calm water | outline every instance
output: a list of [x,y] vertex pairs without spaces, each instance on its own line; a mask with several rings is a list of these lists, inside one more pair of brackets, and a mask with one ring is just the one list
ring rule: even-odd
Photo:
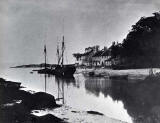
[[[64,118],[69,121],[74,122],[78,121],[81,122],[90,122],[94,121],[98,122],[102,122],[106,121],[101,117],[97,117],[89,116],[83,111],[88,111],[90,110],[97,111],[104,114],[107,117],[127,122],[143,122],[152,120],[152,115],[157,115],[157,109],[160,109],[159,96],[158,92],[160,87],[156,85],[156,88],[150,89],[149,91],[148,86],[142,84],[138,85],[133,83],[131,84],[127,84],[121,81],[112,81],[108,79],[100,78],[91,78],[85,77],[81,74],[75,75],[73,79],[65,79],[55,78],[54,76],[50,77],[46,77],[46,80],[44,75],[39,75],[35,72],[32,74],[29,72],[33,69],[15,69],[1,68],[0,76],[10,80],[22,82],[23,86],[27,87],[27,90],[41,91],[45,91],[55,96],[55,98],[64,98],[64,100],[59,100],[58,103],[64,104],[62,107],[53,111],[45,110],[47,111],[41,111],[41,114],[45,114],[46,112],[51,113],[62,118]],[[80,119],[80,113],[84,117]],[[72,112],[75,111],[79,113],[77,114]],[[156,100],[154,97],[156,93]],[[157,102],[153,103],[153,100]],[[91,120],[88,120],[88,116]],[[46,81],[46,86],[45,84]]]

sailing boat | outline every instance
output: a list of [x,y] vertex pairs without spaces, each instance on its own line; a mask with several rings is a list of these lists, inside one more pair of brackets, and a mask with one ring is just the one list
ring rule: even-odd
[[52,70],[51,69],[47,67],[47,62],[46,64],[47,58],[47,54],[46,45],[44,45],[44,56],[45,58],[44,69],[37,70],[38,73],[41,74],[46,74],[52,72]]
[[53,67],[49,68],[46,67],[46,54],[47,50],[46,52],[46,47],[44,47],[45,61],[45,68],[38,71],[38,73],[43,74],[50,74],[60,77],[65,77],[70,78],[68,77],[73,77],[74,72],[75,74],[76,68],[73,64],[68,64],[64,65],[64,52],[65,48],[64,37],[63,35],[62,41],[62,45],[61,52],[60,54],[58,46],[57,48],[57,54],[58,60],[58,64],[54,66],[54,69]]
[[68,64],[64,65],[64,54],[65,48],[64,37],[63,35],[62,42],[61,55],[60,52],[58,50],[60,49],[57,49],[58,64],[58,66],[57,64],[54,70],[54,74],[58,76],[65,77],[73,77],[74,72],[75,74],[76,68],[74,65]]

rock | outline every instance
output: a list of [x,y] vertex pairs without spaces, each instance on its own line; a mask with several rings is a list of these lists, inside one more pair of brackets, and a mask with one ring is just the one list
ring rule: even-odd
[[56,117],[51,114],[46,114],[48,115],[40,116],[41,117],[35,116],[33,115],[31,119],[31,122],[34,123],[62,123],[63,122],[64,123],[64,121]]
[[87,111],[87,113],[97,115],[105,115],[96,111]]
[[51,95],[43,92],[37,92],[39,93],[32,94],[23,100],[22,103],[23,104],[31,109],[39,109],[50,108],[54,108],[59,106],[57,105],[54,97],[54,96]]
[[[11,87],[7,86],[0,86],[0,123],[59,123],[64,121],[50,114],[40,117],[30,114],[32,110],[36,109],[38,110],[48,108],[54,108],[60,106],[56,104],[56,102],[54,96],[51,95],[43,92],[34,93],[34,94],[27,92],[23,90],[17,89],[12,89]],[[14,105],[10,106],[4,106],[4,104],[8,104],[9,103],[14,103]],[[21,100],[23,101],[19,103],[15,103],[15,100]],[[5,80],[6,79],[0,78],[0,82],[4,82]],[[11,84],[11,81],[10,82]]]
[[35,108],[52,108],[57,107],[57,106],[54,96],[51,95],[43,92],[39,92],[34,94],[33,95],[35,106]]
[[79,113],[79,111],[70,111],[74,113]]

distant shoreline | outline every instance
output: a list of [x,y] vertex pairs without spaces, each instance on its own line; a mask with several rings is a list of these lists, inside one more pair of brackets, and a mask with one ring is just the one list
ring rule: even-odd
[[[40,63],[42,64],[32,64],[24,65],[12,66],[9,68],[40,68],[45,66],[45,63]],[[47,67],[55,66],[55,64],[46,64]]]
[[[24,65],[12,66],[9,68],[36,68],[49,67],[56,67],[58,65],[56,64],[48,64],[42,63],[40,64],[32,64]],[[73,64],[66,64],[69,65],[75,65]],[[64,63],[64,65],[65,65],[65,64]]]

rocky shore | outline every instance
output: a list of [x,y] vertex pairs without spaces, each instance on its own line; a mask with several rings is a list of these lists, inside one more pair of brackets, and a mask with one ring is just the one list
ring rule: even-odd
[[56,103],[54,96],[51,95],[43,92],[39,92],[32,94],[23,90],[19,89],[21,88],[13,85],[15,85],[15,83],[10,81],[9,86],[5,84],[7,81],[1,78],[0,79],[0,123],[60,123],[64,122],[63,120],[56,117],[50,114],[48,114],[44,116],[39,117],[32,114],[31,113],[32,110],[55,109],[54,108],[60,107]]

